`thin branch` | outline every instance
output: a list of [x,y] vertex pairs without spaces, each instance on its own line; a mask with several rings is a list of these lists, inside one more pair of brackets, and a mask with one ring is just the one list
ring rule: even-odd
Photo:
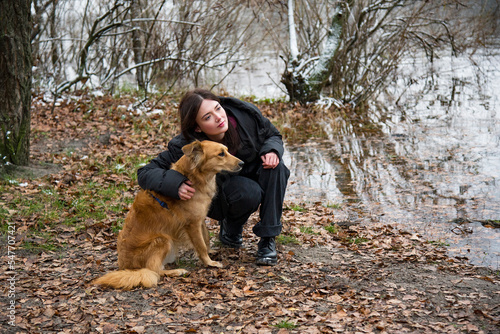
[[196,26],[201,26],[201,24],[197,23],[189,22],[185,21],[171,20],[160,19],[150,18],[134,18],[136,19],[131,19],[122,21],[123,24],[127,24],[137,22],[164,22],[182,24]]
[[[167,56],[160,58],[151,60],[134,65],[122,71],[113,77],[113,79],[116,79],[131,71],[140,67],[151,65],[160,62],[169,60],[176,61],[180,61],[190,63],[209,68],[214,68],[226,65],[231,63],[235,63],[243,61],[249,59],[241,59],[231,60],[224,63],[213,65],[209,65],[206,63],[178,57]],[[106,80],[106,82],[109,78],[109,75]]]

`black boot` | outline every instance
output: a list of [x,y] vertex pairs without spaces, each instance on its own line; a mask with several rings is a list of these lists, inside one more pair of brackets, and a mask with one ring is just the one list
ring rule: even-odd
[[235,234],[231,234],[227,232],[227,221],[224,219],[225,220],[219,221],[220,228],[219,239],[221,243],[227,246],[238,249],[242,247],[243,243],[242,235],[241,233]]
[[277,265],[277,255],[275,239],[274,237],[261,238],[258,244],[258,249],[256,261],[258,265]]

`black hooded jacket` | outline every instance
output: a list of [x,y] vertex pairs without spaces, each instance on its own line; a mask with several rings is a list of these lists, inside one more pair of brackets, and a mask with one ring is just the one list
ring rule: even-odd
[[[235,117],[237,124],[237,132],[240,137],[240,146],[235,155],[246,163],[239,175],[250,175],[255,168],[256,164],[262,164],[260,157],[272,151],[276,153],[281,161],[284,151],[282,137],[280,133],[268,119],[263,116],[258,108],[252,104],[235,98],[225,97],[220,97],[220,104],[225,110],[228,116]],[[171,165],[181,158],[183,154],[182,147],[192,142],[180,134],[173,138],[168,144],[168,149],[160,154],[148,164],[138,170],[138,182],[141,187],[146,190],[152,190],[166,196],[179,199],[178,193],[178,189],[183,182],[188,181],[185,176],[175,171],[170,169]],[[194,133],[193,135],[195,139],[202,140],[208,139],[204,134]]]

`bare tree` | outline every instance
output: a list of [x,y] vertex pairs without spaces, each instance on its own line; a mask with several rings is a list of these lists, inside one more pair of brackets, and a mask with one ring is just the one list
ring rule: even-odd
[[[341,41],[341,35],[344,18],[340,3],[337,4],[329,29],[327,32],[325,46],[320,56],[313,57],[306,59],[299,52],[299,48],[296,35],[294,0],[288,0],[289,33],[290,37],[290,56],[287,62],[286,68],[281,80],[288,92],[291,101],[296,100],[303,102],[308,102],[317,100],[333,69],[335,57]],[[307,38],[308,53],[317,52],[312,50],[311,38]],[[315,38],[313,43],[320,43],[321,39]],[[320,14],[317,11],[316,15]]]
[[[107,34],[123,25],[123,18],[130,8],[124,8],[122,1],[116,1],[104,13],[93,21],[84,44],[78,53],[77,60],[76,76],[72,79],[64,82],[57,86],[55,91],[56,95],[68,89],[79,82],[85,83],[93,75],[98,75],[102,73],[101,68],[103,61],[103,48],[106,46],[101,43],[101,39],[108,35]],[[89,62],[94,59],[94,63]]]
[[0,132],[0,160],[2,164],[9,163],[20,165],[27,165],[29,161],[30,110],[31,102],[31,76],[32,58],[30,42],[31,36],[31,0],[5,0],[0,2],[0,88]]
[[[435,1],[391,0],[344,0],[334,1],[300,0],[289,0],[289,16],[300,17],[298,13],[307,9],[307,16],[318,17],[316,23],[311,22],[306,26],[296,26],[294,18],[289,19],[290,36],[298,33],[297,45],[291,45],[289,49],[285,49],[286,70],[283,74],[282,81],[286,88],[291,100],[297,100],[304,103],[317,100],[324,91],[341,102],[359,105],[377,93],[397,67],[402,57],[411,52],[424,51],[431,62],[436,52],[446,46],[455,54],[461,50],[456,37],[463,32],[453,20],[457,13],[471,2],[452,0]],[[323,34],[313,45],[303,42],[312,40],[307,38],[311,30],[318,28],[318,22],[329,22],[318,29]],[[326,10],[328,6],[335,9],[329,12]]]
[[[139,88],[147,91],[151,85],[167,87],[177,84],[200,84],[207,69],[220,69],[228,73],[239,63],[243,61],[247,50],[257,44],[258,37],[253,28],[258,16],[252,12],[260,7],[251,1],[209,0],[205,1],[189,0],[180,1],[154,0],[136,0],[122,1],[86,0],[81,8],[71,8],[73,2],[68,0],[35,0],[37,9],[36,32],[32,42],[36,49],[37,77],[57,95],[71,87],[82,87],[89,84],[113,89],[124,75],[127,80],[135,80]],[[56,25],[61,28],[57,30],[58,36],[53,36],[51,28]],[[64,66],[55,67],[55,59]],[[60,70],[61,79],[53,74]],[[69,30],[68,25],[79,28]]]

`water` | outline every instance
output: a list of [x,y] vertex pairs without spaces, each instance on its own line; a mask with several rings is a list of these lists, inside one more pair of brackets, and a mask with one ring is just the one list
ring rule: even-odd
[[[324,125],[330,135],[327,139],[298,144],[289,140],[286,144],[285,161],[292,171],[286,199],[293,202],[322,202],[326,204],[340,204],[341,208],[335,218],[340,220],[349,219],[364,224],[379,222],[391,224],[447,246],[450,255],[468,258],[471,263],[496,269],[500,269],[500,229],[485,228],[479,221],[500,219],[500,55],[487,50],[479,50],[472,60],[465,56],[457,58],[444,55],[429,67],[424,57],[415,57],[406,61],[398,78],[366,118],[338,119]],[[265,56],[266,60],[255,58],[253,65],[229,76],[224,83],[226,90],[236,95],[254,95],[262,98],[281,97],[285,94],[278,84],[282,66],[280,59]],[[459,217],[475,221],[461,226],[451,222]]]
[[426,238],[446,245],[451,255],[468,258],[472,263],[496,269],[500,268],[500,229],[485,228],[479,221],[460,226],[450,221],[463,218],[473,221],[500,220],[500,105],[498,99],[500,88],[500,56],[477,55],[475,59],[482,67],[474,67],[468,59],[444,57],[427,69],[423,59],[410,60],[405,66],[404,78],[418,78],[409,88],[403,79],[392,87],[391,94],[381,100],[383,108],[376,108],[369,118],[345,121],[323,142],[287,145],[285,160],[294,172],[286,199],[294,201],[317,201],[342,204],[344,218],[358,220],[362,225],[377,222],[389,223],[422,235]]

